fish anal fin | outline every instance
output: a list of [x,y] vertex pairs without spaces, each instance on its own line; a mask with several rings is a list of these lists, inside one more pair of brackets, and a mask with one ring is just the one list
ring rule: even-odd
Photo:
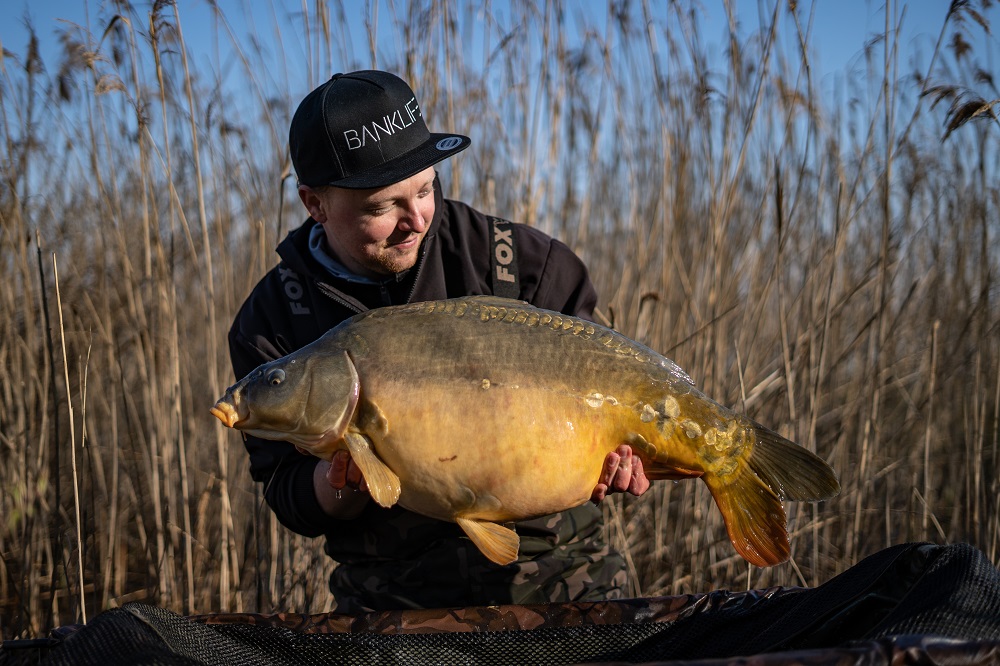
[[466,534],[487,558],[497,564],[502,565],[510,564],[517,559],[519,546],[519,537],[513,530],[493,522],[457,517],[456,521]]
[[387,508],[395,505],[399,498],[401,490],[399,477],[377,457],[368,439],[359,433],[347,432],[344,437],[353,460],[361,470],[371,496],[380,506]]
[[790,552],[785,513],[780,499],[745,463],[724,478],[706,473],[703,478],[723,516],[729,537],[737,552],[753,565],[761,567],[773,566],[787,560]]

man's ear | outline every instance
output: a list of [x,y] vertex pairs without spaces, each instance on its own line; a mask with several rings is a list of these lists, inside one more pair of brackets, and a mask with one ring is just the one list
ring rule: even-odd
[[300,199],[311,217],[317,222],[322,223],[326,222],[326,217],[322,199],[317,192],[308,186],[299,184],[297,191]]

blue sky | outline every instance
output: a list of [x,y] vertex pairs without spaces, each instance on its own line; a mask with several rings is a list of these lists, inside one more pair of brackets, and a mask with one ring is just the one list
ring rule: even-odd
[[[308,75],[304,63],[309,61],[309,40],[302,38],[302,7],[314,10],[314,0],[215,0],[240,43],[248,47],[251,38],[264,41],[267,55],[252,64],[269,97],[297,100],[335,71],[369,67],[366,22],[378,18],[381,33],[410,4],[422,5],[430,0],[328,0],[336,43],[350,44],[329,55],[334,64],[324,60]],[[797,0],[801,21],[813,21],[809,35],[810,57],[820,96],[839,104],[847,100],[841,84],[847,71],[864,73],[862,54],[866,43],[884,30],[884,0]],[[24,17],[29,17],[40,39],[43,61],[53,75],[60,61],[59,34],[72,24],[87,24],[95,38],[100,38],[112,14],[110,3],[100,0],[0,0],[0,45],[22,58],[28,41]],[[240,67],[224,29],[219,24],[207,0],[178,0],[181,23],[194,72],[217,74],[220,85],[235,98],[245,92]],[[900,51],[897,75],[903,77],[919,70],[923,75],[949,9],[950,0],[901,0],[891,6],[895,15],[903,17],[898,43]],[[739,13],[743,36],[761,31],[769,21],[776,1],[781,3],[779,36],[783,50],[795,67],[798,62],[796,36],[788,14],[788,0],[732,0]],[[723,0],[691,0],[704,8],[697,18],[705,52],[721,58],[726,51],[727,26]],[[605,24],[608,0],[567,0],[563,6],[573,21],[579,16],[598,31]],[[466,0],[448,0],[459,19],[466,22],[461,30],[466,42],[481,34],[482,16],[474,9],[483,3]],[[969,26],[966,36],[988,71],[996,71],[996,36],[986,36],[978,26]],[[509,0],[488,0],[495,21],[491,36],[495,44],[499,32],[513,31]],[[135,29],[144,33],[152,0],[133,0]],[[377,45],[381,61],[402,61],[394,39],[386,39]],[[472,57],[482,57],[485,50],[479,44],[462,42]],[[1000,26],[1000,3],[994,3],[988,20]],[[649,0],[649,7],[663,16],[666,0]],[[335,15],[340,5],[344,7],[346,26]],[[632,0],[633,15],[641,11],[641,2]],[[274,34],[281,34],[281,45],[274,42]],[[865,81],[854,74],[847,81]],[[981,42],[991,40],[987,49]],[[354,59],[344,66],[344,58]]]
[[[841,72],[859,53],[870,36],[884,28],[884,3],[880,0],[816,0],[812,43],[821,72]],[[89,15],[91,31],[99,35],[109,14],[98,0],[0,0],[0,41],[5,49],[23,54],[27,39],[23,17],[30,17],[42,42],[43,56],[51,63],[58,51],[57,32],[67,27],[65,21],[85,24]],[[275,15],[287,20],[302,9],[302,0],[279,0],[251,2],[244,0],[217,0],[238,35],[253,33],[266,38]],[[912,0],[898,3],[897,10],[904,15],[901,45],[905,49],[921,49],[928,53],[936,39],[949,5],[948,0]],[[213,23],[207,0],[180,0],[179,6],[185,37],[192,49],[205,48],[202,57],[208,57]],[[703,0],[702,28],[705,39],[719,39],[726,27],[720,1]],[[353,34],[358,35],[352,41],[359,49],[364,46],[362,21],[366,11],[373,3],[362,0],[343,0]],[[565,5],[573,10],[602,14],[606,3],[577,0]],[[736,3],[745,20],[755,20],[758,3],[742,2]],[[150,2],[134,2],[141,15],[146,15]],[[495,12],[502,14],[505,3],[501,0],[492,2]],[[383,16],[387,15],[386,0],[381,1]],[[765,0],[764,6],[773,6],[772,0]],[[809,2],[800,2],[800,6],[810,7]]]

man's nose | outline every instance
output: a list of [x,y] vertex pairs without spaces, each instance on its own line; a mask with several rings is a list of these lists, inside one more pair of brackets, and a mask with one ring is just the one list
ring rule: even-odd
[[422,233],[427,230],[428,222],[421,213],[416,201],[410,201],[405,208],[403,213],[397,225],[400,229],[417,233]]

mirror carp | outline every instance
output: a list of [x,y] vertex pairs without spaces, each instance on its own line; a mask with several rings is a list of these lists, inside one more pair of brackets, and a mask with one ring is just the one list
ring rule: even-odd
[[738,553],[757,567],[787,561],[790,549],[782,500],[818,501],[834,497],[841,488],[833,470],[818,456],[703,395],[680,367],[662,355],[604,326],[520,302],[489,295],[377,308],[347,320],[304,348],[259,367],[228,389],[210,411],[227,426],[261,438],[284,441],[328,461],[336,450],[347,449],[364,475],[372,499],[385,508],[395,504],[433,518],[456,522],[488,558],[501,566],[517,559],[519,539],[506,523],[567,510],[589,500],[607,454],[625,442],[641,460],[649,480],[700,478],[708,487],[723,516],[730,539]]

